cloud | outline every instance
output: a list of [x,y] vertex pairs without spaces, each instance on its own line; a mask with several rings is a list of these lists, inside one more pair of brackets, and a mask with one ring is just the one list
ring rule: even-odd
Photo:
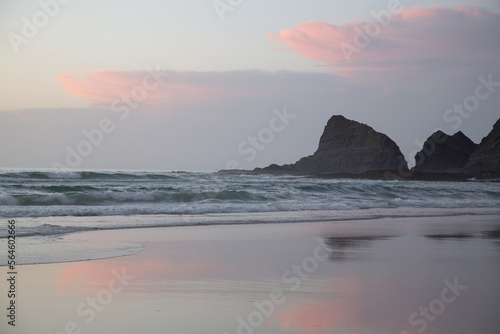
[[60,84],[64,86],[63,90],[71,95],[88,100],[92,106],[102,107],[111,106],[117,101],[123,102],[129,100],[138,104],[164,110],[171,107],[184,109],[194,106],[235,102],[240,103],[251,101],[269,99],[277,101],[289,101],[291,97],[300,96],[304,97],[324,95],[339,91],[346,88],[345,79],[326,73],[310,73],[247,71],[213,72],[163,72],[161,76],[153,75],[151,71],[131,71],[97,70],[88,72],[83,79],[74,73],[61,74],[57,77]]
[[62,74],[57,77],[59,81],[64,87],[64,91],[73,95],[89,100],[98,104],[103,104],[126,98],[149,104],[165,105],[179,103],[184,103],[189,101],[202,102],[206,100],[217,99],[230,96],[244,96],[252,93],[243,87],[233,87],[223,80],[206,82],[207,75],[203,73],[192,72],[184,73],[161,71],[128,71],[99,70],[89,72],[82,81],[75,73]]
[[409,75],[425,75],[429,78],[441,77],[450,78],[478,73],[482,71],[491,71],[499,65],[500,41],[497,36],[500,29],[500,13],[489,12],[483,9],[468,7],[461,7],[453,9],[433,8],[416,8],[399,10],[397,14],[379,17],[373,12],[373,21],[368,23],[351,22],[341,25],[313,21],[300,24],[292,29],[286,29],[277,34],[269,33],[268,37],[287,46],[293,51],[306,58],[331,65],[334,73],[348,78],[365,79],[375,78],[398,79],[410,79]]

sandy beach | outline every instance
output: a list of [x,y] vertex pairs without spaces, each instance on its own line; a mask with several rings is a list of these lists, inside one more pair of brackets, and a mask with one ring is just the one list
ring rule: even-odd
[[8,326],[4,318],[0,326],[2,333],[187,333],[441,333],[497,333],[500,326],[497,311],[500,307],[500,290],[497,285],[500,274],[500,220],[498,216],[456,216],[428,218],[394,218],[349,222],[276,224],[128,229],[77,233],[64,236],[69,242],[141,242],[146,248],[133,255],[100,260],[38,265],[18,266],[18,295],[16,327]]

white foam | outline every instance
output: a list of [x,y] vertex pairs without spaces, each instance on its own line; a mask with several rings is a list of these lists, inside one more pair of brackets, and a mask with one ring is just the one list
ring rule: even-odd
[[19,205],[19,200],[18,200],[12,196],[7,194],[3,192],[0,192],[0,205],[10,205],[15,206]]

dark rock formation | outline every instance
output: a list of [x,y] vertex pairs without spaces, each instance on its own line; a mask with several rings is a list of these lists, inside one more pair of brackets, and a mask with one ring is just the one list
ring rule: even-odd
[[367,171],[390,169],[407,168],[407,164],[397,144],[384,134],[377,132],[369,126],[355,121],[349,120],[342,116],[338,115],[330,118],[321,137],[317,151],[312,155],[301,159],[294,164],[281,166],[272,165],[263,169],[256,169],[256,172],[287,173],[305,174],[314,173],[361,173]]
[[465,171],[476,174],[491,172],[500,172],[500,118],[494,125],[492,130],[481,142],[476,150],[472,153],[466,166]]
[[447,135],[441,131],[437,131],[426,140],[421,151],[416,154],[415,158],[416,164],[413,170],[428,172],[447,172],[460,171],[467,163],[471,154],[478,146],[460,131],[451,136]]
[[294,164],[280,166],[273,164],[265,168],[257,168],[252,171],[232,170],[219,171],[220,173],[231,174],[283,174],[306,175],[318,178],[344,178],[390,180],[455,181],[467,181],[474,177],[480,179],[500,179],[500,118],[495,124],[492,131],[478,145],[474,143],[461,132],[450,136],[439,130],[426,140],[422,149],[416,156],[416,167],[411,170],[407,169],[407,164],[399,148],[390,138],[366,125],[355,121],[349,120],[342,116],[333,116],[328,122],[321,137],[318,149],[313,155],[301,159]]

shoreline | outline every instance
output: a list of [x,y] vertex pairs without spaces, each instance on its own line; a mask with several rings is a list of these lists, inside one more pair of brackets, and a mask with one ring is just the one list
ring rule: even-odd
[[[150,226],[140,226],[109,228],[92,229],[88,230],[70,232],[62,234],[50,235],[40,235],[20,236],[23,238],[50,238],[55,237],[66,242],[81,241],[86,239],[85,235],[95,236],[101,233],[132,233],[136,232],[146,236],[148,232],[153,234],[155,230],[160,232],[164,230],[177,229],[185,229],[187,233],[191,229],[203,228],[250,227],[254,226],[259,227],[269,226],[274,229],[277,226],[292,226],[296,225],[304,227],[318,225],[334,225],[353,224],[358,225],[362,224],[369,229],[382,222],[394,222],[398,220],[417,220],[461,218],[478,218],[481,220],[489,220],[493,221],[497,220],[500,224],[500,216],[489,213],[458,213],[454,214],[435,215],[375,217],[332,220],[300,221],[278,222],[240,222],[218,223],[206,223],[178,225]],[[20,264],[17,266],[55,264],[103,260],[128,256],[132,256],[143,251],[145,247],[144,243],[147,240],[127,240],[136,242],[142,245],[141,249],[134,251],[129,254],[121,254],[113,256],[106,256],[82,259],[48,262],[36,262]],[[458,236],[462,233],[464,237],[468,237],[468,233],[458,232]],[[0,264],[0,268],[7,267],[7,264]],[[7,238],[0,238],[1,241]],[[373,222],[370,226],[368,222]]]
[[[279,211],[242,212],[220,213],[206,213],[181,215],[171,214],[91,216],[22,217],[14,219],[19,220],[53,220],[49,223],[61,229],[67,229],[67,231],[58,230],[58,232],[53,231],[43,232],[38,231],[25,233],[17,233],[17,237],[36,237],[63,236],[78,233],[96,231],[119,230],[126,229],[184,227],[229,225],[305,223],[373,220],[387,218],[421,218],[464,216],[500,215],[500,208],[492,207],[437,208],[410,207],[353,209],[333,210],[313,210]],[[167,218],[173,221],[162,223],[153,222],[148,225],[128,225],[104,227],[90,226],[78,226],[60,225],[54,224],[60,221],[73,220],[119,220],[127,219],[140,221],[150,219],[161,220]],[[6,240],[8,235],[0,235],[0,240]],[[419,212],[425,209],[427,213],[419,214]],[[253,215],[252,220],[248,219],[247,215]],[[207,221],[196,221],[202,218]],[[183,223],[172,223],[177,220]],[[308,216],[317,215],[312,219]],[[194,222],[187,221],[194,220]]]

